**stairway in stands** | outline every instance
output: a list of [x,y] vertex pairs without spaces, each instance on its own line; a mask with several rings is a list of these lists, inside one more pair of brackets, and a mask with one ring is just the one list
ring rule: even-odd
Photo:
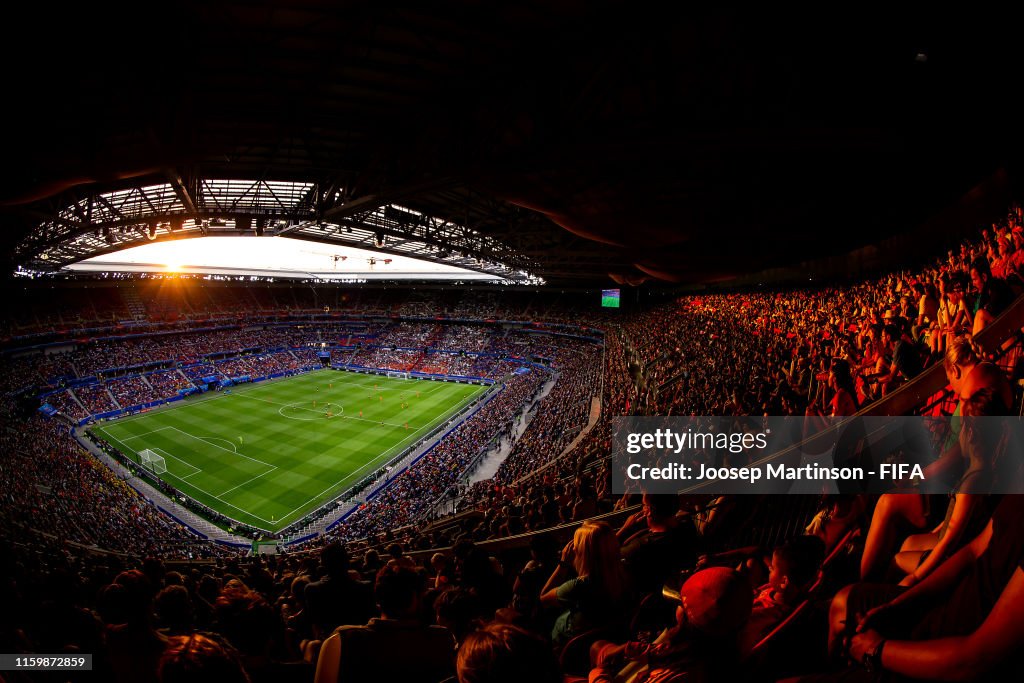
[[329,526],[333,524],[350,511],[363,502],[357,498],[340,505],[328,514],[309,525],[294,533],[287,536],[282,540],[282,544],[286,545],[294,542],[299,539],[311,536],[319,536],[323,534]]
[[177,501],[154,488],[149,482],[140,477],[129,477],[126,481],[141,494],[146,498],[152,501],[163,511],[172,515],[185,524],[209,539],[223,541],[229,543],[248,543],[249,539],[228,532],[190,510]]
[[[85,415],[90,415],[91,411],[86,407],[84,402],[74,393],[74,390],[69,388],[66,392],[66,395],[76,404],[80,407]],[[77,373],[77,367],[76,370]]]

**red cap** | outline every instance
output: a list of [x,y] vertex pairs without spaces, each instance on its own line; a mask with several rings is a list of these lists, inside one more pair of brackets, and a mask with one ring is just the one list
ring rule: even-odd
[[731,568],[723,567],[712,567],[700,571],[691,576],[679,590],[680,600],[684,607],[688,621],[693,627],[712,635],[724,635],[735,632],[745,623],[751,613],[752,601],[752,590],[746,577]]

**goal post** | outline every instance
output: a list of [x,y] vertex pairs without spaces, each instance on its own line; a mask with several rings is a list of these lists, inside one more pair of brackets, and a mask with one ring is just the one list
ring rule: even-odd
[[408,372],[388,371],[386,376],[389,378],[401,379],[406,380],[410,379],[410,373]]
[[165,458],[149,449],[145,449],[139,452],[140,462],[141,466],[158,475],[165,473],[167,471]]

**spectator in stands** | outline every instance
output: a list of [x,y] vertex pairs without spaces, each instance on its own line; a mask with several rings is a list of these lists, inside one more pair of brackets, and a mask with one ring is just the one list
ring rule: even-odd
[[967,287],[966,279],[962,273],[942,273],[939,282],[939,292],[940,304],[930,336],[930,346],[933,357],[944,355],[950,341],[964,332],[969,332],[973,324],[972,320],[965,298],[965,291]]
[[323,548],[320,555],[322,567],[325,574],[319,581],[307,585],[305,589],[305,601],[315,637],[322,638],[341,625],[366,623],[372,613],[372,596],[370,584],[352,579],[348,572],[349,560],[347,551],[341,543],[331,543]]
[[830,400],[825,404],[823,391],[820,395],[819,402],[809,406],[808,411],[810,415],[837,417],[842,417],[854,415],[858,409],[857,393],[855,384],[852,378],[848,361],[838,358],[833,358],[831,364],[828,379],[828,388],[833,392]]
[[[559,607],[565,610],[556,621],[552,633],[552,640],[557,645],[563,645],[573,636],[591,628],[617,625],[623,619],[631,597],[632,589],[622,565],[620,546],[615,534],[606,522],[586,521],[576,532],[572,541],[564,547],[559,565],[548,580],[541,592],[541,604],[546,607]],[[574,570],[576,578],[569,578]]]
[[810,677],[804,680],[873,680],[882,670],[905,677],[930,680],[977,680],[1001,670],[1016,658],[1024,642],[1024,620],[1019,619],[1019,607],[1024,600],[1024,496],[1004,495],[984,531],[944,562],[940,568],[910,589],[894,585],[856,584],[838,592],[830,609],[830,642],[833,652],[845,651],[858,668],[835,675]]
[[114,681],[121,683],[136,683],[156,680],[157,665],[167,643],[166,638],[153,629],[152,616],[153,585],[140,570],[130,570],[118,574],[113,583],[104,588],[100,598],[100,614],[106,625],[106,645]]
[[531,621],[539,615],[541,591],[547,578],[552,572],[559,559],[558,550],[549,534],[537,534],[530,538],[530,559],[516,578],[513,587],[512,608]]
[[381,567],[382,565],[378,552],[374,549],[368,549],[364,555],[361,571],[364,576],[375,576]]
[[313,639],[313,634],[305,601],[305,589],[311,582],[310,575],[302,574],[292,579],[288,593],[280,597],[278,603],[282,618],[284,619],[290,644],[296,646],[292,649],[301,650],[301,642]]
[[882,342],[884,347],[892,349],[891,363],[887,372],[876,379],[881,389],[883,398],[904,383],[916,377],[922,371],[922,349],[902,326],[889,324],[885,326],[882,333]]
[[276,641],[281,638],[281,622],[265,599],[259,593],[239,587],[225,589],[215,603],[215,627],[241,655],[244,667],[253,683],[297,683],[308,680],[309,672],[302,664],[286,664],[275,661],[271,655]]
[[1012,294],[1004,281],[993,276],[990,269],[988,260],[983,256],[979,256],[971,262],[970,271],[970,277],[976,293],[973,307],[974,319],[972,334],[976,335],[986,327],[1006,309],[1012,301]]
[[162,589],[157,595],[155,601],[155,608],[158,619],[162,627],[160,631],[163,635],[169,636],[186,635],[194,631],[194,611],[190,595],[185,587],[180,585],[171,585]]
[[945,374],[951,388],[959,400],[950,423],[951,432],[946,442],[942,458],[925,468],[925,481],[936,481],[941,479],[951,484],[959,478],[964,462],[961,451],[958,433],[960,422],[957,418],[962,414],[963,404],[977,392],[988,388],[1000,403],[993,408],[994,414],[1002,415],[1007,414],[1013,404],[1013,391],[1005,374],[998,366],[987,360],[984,350],[968,335],[955,338],[950,342],[944,361]]
[[695,563],[698,550],[698,539],[695,527],[688,518],[681,520],[677,517],[679,506],[678,496],[643,493],[641,510],[628,518],[617,534],[622,546],[624,565],[634,587],[642,594],[659,592],[667,579],[678,574],[680,570]]
[[911,586],[920,581],[937,568],[940,563],[983,529],[998,501],[997,497],[989,496],[996,476],[995,464],[1001,453],[1001,442],[1006,435],[992,423],[984,424],[976,418],[999,415],[1005,409],[989,388],[976,391],[967,401],[962,403],[963,422],[959,438],[961,451],[967,460],[964,473],[950,492],[945,518],[932,532],[908,536],[894,562],[906,576],[899,585]]
[[[1004,373],[995,365],[984,360],[984,353],[971,337],[963,336],[951,341],[943,364],[952,390],[960,397],[951,424],[953,430],[942,457],[925,469],[925,481],[937,481],[940,477],[953,483],[957,481],[963,472],[964,461],[959,436],[959,418],[964,405],[975,393],[985,390],[990,392],[995,404],[990,407],[991,414],[1005,414],[1012,399],[1012,392]],[[936,522],[933,515],[941,513],[939,509],[934,509],[928,497],[909,494],[886,494],[880,498],[873,514],[861,563],[861,580],[877,580],[883,578],[893,558],[892,553],[900,535],[910,530],[920,530]]]
[[520,683],[527,681],[538,683],[561,683],[562,676],[551,650],[546,642],[532,633],[512,625],[493,623],[476,632],[469,634],[459,650],[457,662],[458,683]]
[[780,623],[804,600],[819,574],[825,554],[825,543],[816,536],[802,535],[775,549],[772,555],[767,584],[756,589],[750,617],[739,633],[739,649],[742,654],[749,653],[758,642]]
[[441,592],[434,601],[434,610],[437,624],[447,629],[453,636],[457,647],[464,641],[467,636],[478,628],[482,624],[479,600],[470,592],[461,588],[455,588]]
[[324,643],[319,656],[315,678],[316,683],[371,680],[435,683],[454,673],[455,640],[447,629],[435,625],[423,626],[417,620],[422,597],[422,579],[415,571],[399,566],[385,566],[376,577],[375,593],[382,617],[371,619],[365,626],[341,626]]
[[172,637],[159,662],[159,683],[252,683],[243,668],[237,652],[217,636],[210,634],[193,634]]
[[940,302],[936,286],[930,282],[926,283],[918,282],[914,287],[914,292],[917,297],[917,308],[918,314],[912,329],[913,337],[920,340],[936,321]]
[[431,556],[430,563],[430,567],[433,572],[432,583],[432,588],[439,590],[445,590],[451,587],[454,577],[454,571],[449,557],[442,553],[435,553]]
[[868,495],[828,494],[823,497],[818,511],[804,532],[817,537],[825,544],[825,552],[831,552],[846,535],[861,524],[864,513],[868,506]]
[[507,605],[510,598],[510,592],[507,583],[501,573],[500,565],[484,550],[468,539],[461,539],[453,548],[453,553],[456,560],[456,570],[458,578],[458,585],[471,591],[479,599],[481,611],[485,618],[490,618],[495,611]]
[[412,569],[416,568],[415,563],[409,556],[405,555],[405,551],[403,545],[399,543],[391,543],[387,549],[389,558],[388,563],[389,566],[400,566]]
[[651,644],[634,641],[619,644],[598,641],[592,649],[595,667],[589,677],[590,683],[610,683],[615,680],[654,681],[661,683],[698,683],[733,680],[737,674],[738,655],[736,635],[751,613],[751,589],[746,579],[733,569],[714,567],[697,572],[687,580],[679,590],[676,625],[664,632]]

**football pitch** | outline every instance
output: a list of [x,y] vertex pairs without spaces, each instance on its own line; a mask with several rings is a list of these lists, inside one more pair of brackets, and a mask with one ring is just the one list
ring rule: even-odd
[[410,380],[324,369],[289,378],[242,386],[173,404],[169,407],[96,426],[92,431],[137,463],[139,452],[148,448],[165,459],[167,471],[159,476],[184,494],[235,520],[268,531],[279,531],[337,496],[429,433],[435,427],[487,390],[486,386],[414,379]]

